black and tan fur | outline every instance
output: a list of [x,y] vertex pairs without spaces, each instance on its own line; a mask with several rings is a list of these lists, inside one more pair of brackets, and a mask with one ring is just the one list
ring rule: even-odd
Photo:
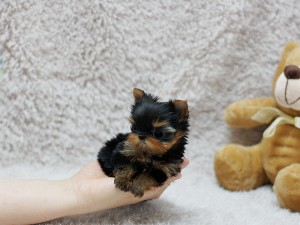
[[187,141],[189,112],[187,102],[180,100],[172,100],[168,102],[159,102],[158,98],[146,93],[138,88],[133,89],[134,101],[129,120],[132,132],[124,134],[119,134],[114,138],[106,142],[104,147],[102,147],[98,154],[98,160],[103,170],[108,176],[115,177],[115,183],[118,188],[126,192],[130,191],[136,196],[142,197],[145,191],[149,190],[153,187],[161,186],[169,177],[174,176],[180,172],[180,166]]

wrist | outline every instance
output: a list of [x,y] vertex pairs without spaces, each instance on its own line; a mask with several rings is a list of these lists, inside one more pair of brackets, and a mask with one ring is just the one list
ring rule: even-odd
[[125,205],[137,203],[139,199],[134,197],[130,192],[124,192],[116,188],[112,178],[103,178],[92,180],[85,180],[77,179],[74,177],[66,181],[71,188],[75,200],[74,207],[69,211],[69,215],[76,215],[90,213],[118,207]]

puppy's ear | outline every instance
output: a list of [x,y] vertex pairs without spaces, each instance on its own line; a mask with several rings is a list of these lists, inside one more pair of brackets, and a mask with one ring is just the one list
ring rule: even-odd
[[181,100],[175,100],[173,101],[172,101],[175,107],[175,109],[177,113],[179,120],[179,122],[184,121],[185,121],[189,118],[189,114],[187,101]]
[[133,91],[133,95],[136,103],[137,102],[141,100],[145,97],[145,93],[144,91],[137,88],[134,88]]

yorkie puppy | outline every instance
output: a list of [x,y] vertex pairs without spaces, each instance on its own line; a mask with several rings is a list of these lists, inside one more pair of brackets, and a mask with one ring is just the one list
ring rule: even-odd
[[120,133],[114,138],[106,142],[104,147],[102,147],[98,154],[98,161],[106,175],[115,178],[114,182],[116,187],[126,192],[131,191],[135,196],[142,197],[146,191],[154,187],[161,186],[169,177],[174,176],[181,171],[180,166],[187,141],[189,122],[188,124],[189,115],[187,102],[182,100],[171,100],[168,102],[159,102],[158,98],[146,93],[139,89],[133,88],[134,101],[129,120],[131,124],[131,132],[124,134]]

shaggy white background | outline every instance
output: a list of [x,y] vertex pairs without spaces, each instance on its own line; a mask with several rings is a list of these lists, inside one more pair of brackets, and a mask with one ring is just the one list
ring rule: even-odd
[[45,224],[152,224],[251,225],[300,224],[300,215],[280,208],[270,185],[248,192],[232,193],[221,189],[217,184],[212,167],[214,154],[221,146],[230,142],[253,144],[260,139],[261,129],[248,131],[230,130],[223,121],[223,110],[230,102],[245,98],[271,96],[271,80],[283,46],[289,40],[300,40],[300,5],[297,1],[225,0],[207,1],[159,0],[155,1],[65,0],[31,0],[23,1],[2,0],[0,4],[0,50],[5,69],[0,88],[0,176],[8,177],[62,179],[68,177],[89,161],[94,160],[99,149],[107,139],[120,132],[129,131],[127,119],[132,98],[131,91],[134,86],[160,96],[164,100],[171,98],[187,99],[190,107],[191,121],[191,132],[187,149],[187,155],[191,162],[189,167],[184,170],[182,179],[170,186],[161,199],[123,208],[78,217],[58,219]]

